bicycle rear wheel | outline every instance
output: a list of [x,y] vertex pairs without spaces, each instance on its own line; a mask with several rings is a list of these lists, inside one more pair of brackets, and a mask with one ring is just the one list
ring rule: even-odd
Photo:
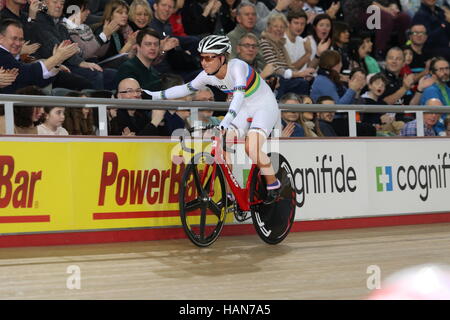
[[214,159],[209,153],[199,153],[192,158],[191,163],[188,164],[183,175],[179,194],[180,214],[181,221],[185,232],[191,242],[200,247],[205,247],[211,245],[218,237],[223,227],[225,221],[227,204],[226,189],[224,175],[220,166],[214,164]]
[[251,213],[254,226],[260,238],[265,242],[269,244],[278,244],[286,238],[294,222],[296,205],[294,183],[292,170],[286,159],[281,155],[277,153],[273,153],[269,155],[273,164],[278,163],[278,169],[276,176],[282,184],[280,198],[278,201],[268,205],[262,204],[267,192],[265,179],[258,168],[254,170],[250,187],[250,203],[258,203],[251,206]]

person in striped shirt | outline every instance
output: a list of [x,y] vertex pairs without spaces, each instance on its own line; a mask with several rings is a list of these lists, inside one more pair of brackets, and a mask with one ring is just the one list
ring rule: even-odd
[[309,80],[311,80],[315,70],[312,68],[307,68],[300,70],[290,61],[289,55],[285,47],[286,38],[284,37],[286,29],[288,28],[288,22],[286,18],[283,14],[273,14],[268,19],[266,31],[261,34],[260,49],[267,64],[272,63],[275,69],[275,74],[280,77],[280,85],[277,91],[277,98],[279,99],[286,93],[291,92],[301,95],[305,95],[309,94],[310,90]]

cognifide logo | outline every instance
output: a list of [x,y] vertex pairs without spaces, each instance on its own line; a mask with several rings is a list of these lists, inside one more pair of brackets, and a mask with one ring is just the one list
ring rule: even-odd
[[329,155],[319,155],[315,157],[315,167],[303,168],[296,168],[294,171],[294,178],[296,195],[296,206],[301,207],[305,204],[305,200],[308,194],[330,194],[350,192],[354,193],[357,189],[357,178],[355,168],[346,164],[344,154],[337,157]]
[[376,167],[376,176],[377,190],[378,192],[385,191],[393,191],[392,174],[392,166],[386,166],[384,167]]
[[376,188],[377,192],[414,190],[420,190],[419,196],[422,201],[427,201],[431,189],[440,189],[447,188],[447,169],[450,169],[450,164],[445,163],[450,159],[450,154],[446,153],[441,154],[437,154],[437,163],[431,164],[388,166],[379,166],[375,168],[376,182]]

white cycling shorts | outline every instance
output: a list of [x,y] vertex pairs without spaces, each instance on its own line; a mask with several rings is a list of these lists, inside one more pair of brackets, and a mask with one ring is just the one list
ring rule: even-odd
[[[260,104],[250,104],[246,103],[241,109],[231,123],[231,128],[233,127],[239,129],[240,133],[244,135],[250,131],[256,130],[260,132],[263,131],[267,138],[272,131],[280,115],[279,109],[275,100],[274,103],[269,103],[264,105]],[[249,121],[251,118],[251,122]]]

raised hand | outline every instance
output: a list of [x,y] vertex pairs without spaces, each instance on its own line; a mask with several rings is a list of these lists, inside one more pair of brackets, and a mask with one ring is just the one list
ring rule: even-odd
[[165,39],[161,40],[161,47],[162,51],[168,51],[178,46],[179,45],[179,41],[177,38],[173,37],[166,37]]
[[267,63],[263,69],[260,74],[263,79],[265,79],[271,75],[275,73],[275,69],[276,69],[274,64],[272,63]]
[[356,72],[349,81],[349,88],[350,88],[355,91],[358,92],[366,85],[366,79],[363,73],[359,72]]
[[127,127],[125,127],[122,132],[122,136],[135,136],[135,132],[133,132]]
[[23,46],[20,53],[22,55],[31,55],[37,51],[41,46],[41,44],[37,43],[30,44],[30,41],[26,41]]
[[35,19],[38,11],[39,11],[39,6],[41,2],[40,0],[30,0],[29,3],[29,8],[28,15],[31,19]]
[[[220,9],[222,5],[222,4],[219,0],[215,0],[214,3],[214,4],[211,11],[211,15],[215,15]],[[232,10],[232,14],[233,16],[233,12]]]
[[107,38],[108,39],[110,39],[111,35],[118,30],[119,30],[120,26],[116,21],[112,21],[106,20],[103,26],[103,32]]
[[80,49],[79,48],[77,43],[73,43],[69,40],[65,40],[60,43],[60,44],[55,46],[53,50],[53,55],[57,57],[62,62],[73,56],[73,55],[78,53]]
[[306,68],[302,71],[296,71],[296,76],[299,77],[305,78],[309,78],[313,76],[315,72],[315,69],[313,68]]
[[425,76],[424,76],[419,80],[417,89],[420,91],[422,91],[424,90],[435,83],[435,79],[432,77],[427,75]]
[[328,9],[326,13],[330,16],[330,17],[335,18],[340,8],[340,2],[333,2],[329,9]]
[[80,63],[79,67],[84,68],[91,69],[89,70],[103,72],[103,69],[98,65],[94,63],[84,61]]
[[327,41],[321,40],[317,47],[317,55],[319,56],[325,51],[329,49],[331,45],[331,39],[330,37]]
[[128,43],[133,45],[136,44],[136,38],[139,31],[137,30],[130,34],[127,40],[127,44]]
[[281,137],[289,137],[293,134],[295,127],[295,123],[293,122],[291,122],[287,124],[283,130],[282,129]]
[[156,127],[158,127],[162,121],[163,121],[164,117],[166,111],[164,110],[153,109],[152,112],[151,118],[151,123]]
[[3,88],[8,86],[12,84],[16,79],[19,73],[17,68],[9,69],[5,69],[2,67],[0,67],[0,88]]
[[415,81],[414,76],[413,74],[409,74],[403,78],[403,87],[407,90],[411,89]]

